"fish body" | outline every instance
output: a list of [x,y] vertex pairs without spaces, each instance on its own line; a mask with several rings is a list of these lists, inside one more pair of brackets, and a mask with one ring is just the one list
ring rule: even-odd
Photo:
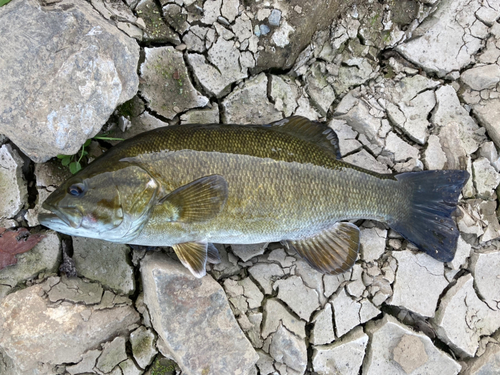
[[206,261],[218,257],[210,243],[246,244],[285,241],[299,252],[313,267],[328,273],[338,273],[349,269],[355,262],[359,246],[359,228],[341,220],[372,219],[386,223],[432,256],[443,261],[452,260],[459,232],[449,215],[455,208],[460,191],[468,176],[466,171],[430,171],[389,175],[381,175],[340,161],[337,136],[329,127],[300,117],[292,117],[267,125],[180,125],[162,128],[141,134],[116,146],[66,182],[47,199],[44,205],[52,214],[41,214],[41,223],[58,231],[116,242],[152,246],[172,246],[183,263],[197,276],[204,276]]

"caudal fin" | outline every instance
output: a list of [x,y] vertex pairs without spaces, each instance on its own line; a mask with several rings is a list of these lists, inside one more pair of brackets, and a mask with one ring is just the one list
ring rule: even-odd
[[454,258],[459,232],[451,215],[456,208],[458,198],[463,187],[469,177],[469,172],[461,170],[445,170],[443,171],[428,171],[405,173],[396,176],[397,180],[401,182],[409,196],[409,203],[407,207],[399,217],[395,217],[393,222],[389,222],[390,227],[398,232],[406,239],[412,242],[420,249],[439,261],[448,262]]

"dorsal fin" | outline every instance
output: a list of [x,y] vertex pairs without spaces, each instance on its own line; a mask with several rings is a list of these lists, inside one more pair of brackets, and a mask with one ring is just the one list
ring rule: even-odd
[[271,126],[293,135],[302,139],[310,141],[322,147],[329,152],[332,152],[336,159],[340,159],[341,156],[338,138],[334,130],[323,124],[318,122],[314,122],[302,116],[292,116],[275,122],[270,124]]

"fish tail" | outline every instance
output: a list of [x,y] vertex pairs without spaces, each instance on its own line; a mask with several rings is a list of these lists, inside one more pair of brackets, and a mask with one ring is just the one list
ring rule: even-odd
[[459,232],[455,223],[451,216],[456,208],[458,199],[462,189],[469,177],[469,172],[461,170],[441,170],[437,171],[427,171],[398,174],[395,178],[400,182],[407,195],[409,200],[394,218],[388,222],[390,227],[398,232],[406,239],[413,243],[420,249],[439,261],[448,262],[454,258]]

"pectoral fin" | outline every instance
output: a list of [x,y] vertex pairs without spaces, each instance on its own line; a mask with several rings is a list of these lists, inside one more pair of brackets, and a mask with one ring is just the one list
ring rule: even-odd
[[183,265],[190,270],[195,277],[200,278],[206,275],[207,251],[207,243],[197,242],[188,242],[177,244],[172,246],[176,254]]
[[304,240],[288,241],[291,246],[295,248],[300,255],[305,258],[312,267],[322,272],[330,274],[338,274],[349,270],[354,264],[356,260],[359,248],[359,228],[353,224],[343,222],[334,224],[332,227]]
[[213,175],[200,178],[186,185],[180,187],[171,193],[159,200],[158,204],[165,204],[170,206],[175,213],[172,218],[173,221],[194,222],[206,221],[214,217],[221,211],[225,204],[227,199],[228,189],[226,180],[221,175]]
[[209,243],[207,247],[207,259],[208,263],[213,264],[217,264],[221,263],[221,260],[219,252],[217,248],[211,243]]

